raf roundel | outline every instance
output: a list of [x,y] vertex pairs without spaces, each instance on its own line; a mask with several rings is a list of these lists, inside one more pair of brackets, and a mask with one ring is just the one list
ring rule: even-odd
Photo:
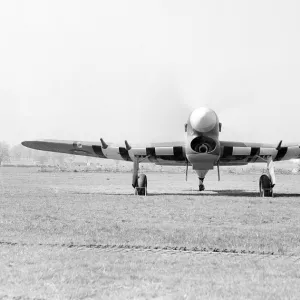
[[75,141],[74,143],[73,141],[73,147],[76,148],[82,148],[83,147],[81,142],[79,142]]
[[202,108],[195,109],[190,116],[190,122],[193,129],[199,132],[207,132],[211,130],[215,127],[217,122],[217,118],[216,113],[212,110],[208,108],[204,107],[200,107]]

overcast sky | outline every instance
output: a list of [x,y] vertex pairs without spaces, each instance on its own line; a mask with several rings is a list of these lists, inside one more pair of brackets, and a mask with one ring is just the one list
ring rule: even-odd
[[192,109],[201,106],[208,106],[216,110],[223,125],[220,139],[265,142],[291,141],[300,142],[300,23],[300,1],[241,1],[185,1],[127,1],[123,0],[115,1],[38,0],[14,1],[0,1],[0,139],[15,145],[25,139],[48,138],[97,141],[101,137],[110,142],[121,142],[125,139],[134,142],[170,141],[183,139],[183,125]]

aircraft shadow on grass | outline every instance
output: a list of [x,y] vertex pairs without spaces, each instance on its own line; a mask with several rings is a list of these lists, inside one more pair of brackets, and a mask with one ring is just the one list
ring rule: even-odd
[[[198,197],[205,196],[219,197],[221,196],[242,197],[260,197],[258,191],[256,192],[243,190],[239,189],[241,190],[208,190],[203,192],[199,192],[195,191],[191,193],[190,189],[186,192],[180,192],[178,193],[174,192],[170,193],[164,192],[153,192],[155,193],[149,192],[146,197],[157,196],[200,196]],[[278,193],[274,192],[274,198],[278,198],[285,197],[289,198],[292,197],[300,197],[300,193]],[[123,196],[126,194],[118,193],[102,193],[105,195],[116,195]]]
[[[221,196],[242,197],[260,197],[258,190],[257,192],[243,190],[239,189],[241,190],[208,190],[203,192],[199,192],[195,191],[194,193],[190,193],[190,191],[186,193],[149,193],[148,196],[168,195],[172,195],[177,196],[175,195],[184,196],[208,196],[217,197]],[[274,197],[276,198],[283,197],[300,197],[300,193],[276,193],[276,190],[274,193]]]

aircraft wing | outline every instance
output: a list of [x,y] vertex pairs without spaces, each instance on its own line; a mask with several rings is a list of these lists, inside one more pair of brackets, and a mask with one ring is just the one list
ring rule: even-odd
[[[142,147],[122,147],[104,145],[99,142],[84,142],[56,140],[38,140],[34,141],[25,141],[21,144],[27,147],[38,150],[77,155],[125,161],[133,161],[135,156],[141,157],[145,163],[154,163],[158,165],[162,165],[185,166],[187,161],[184,143],[180,142],[172,143],[160,143]],[[296,159],[300,158],[300,150],[299,145],[280,146],[273,144],[249,143],[225,141],[220,141],[221,147],[221,154],[219,164],[221,166],[229,166],[246,165],[249,163],[260,163],[265,162],[271,156],[275,162],[283,160]]]
[[277,145],[273,144],[247,143],[237,142],[221,141],[221,150],[220,165],[245,165],[249,163],[264,162],[269,158],[267,157],[272,157],[273,161],[279,161],[283,160],[296,159],[300,158],[300,150],[299,145],[293,145],[281,146],[281,142]]
[[144,158],[142,162],[154,163],[158,165],[168,165],[181,166],[186,165],[186,160],[185,149],[182,143],[175,144],[173,143],[166,144],[166,143],[142,147],[131,147],[128,145],[124,147],[119,147],[107,145],[99,142],[82,142],[74,141],[52,140],[37,140],[35,141],[26,141],[22,142],[22,145],[37,150],[85,156],[108,159],[127,161],[133,161],[134,157],[137,156]]

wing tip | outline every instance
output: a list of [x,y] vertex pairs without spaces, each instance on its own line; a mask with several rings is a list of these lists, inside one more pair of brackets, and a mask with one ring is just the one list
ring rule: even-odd
[[40,141],[36,140],[37,141],[25,141],[21,142],[21,145],[25,146],[25,147],[34,149],[38,149],[37,146],[38,146]]
[[25,141],[21,142],[21,146],[22,145],[26,147],[30,147],[31,142],[29,141]]

